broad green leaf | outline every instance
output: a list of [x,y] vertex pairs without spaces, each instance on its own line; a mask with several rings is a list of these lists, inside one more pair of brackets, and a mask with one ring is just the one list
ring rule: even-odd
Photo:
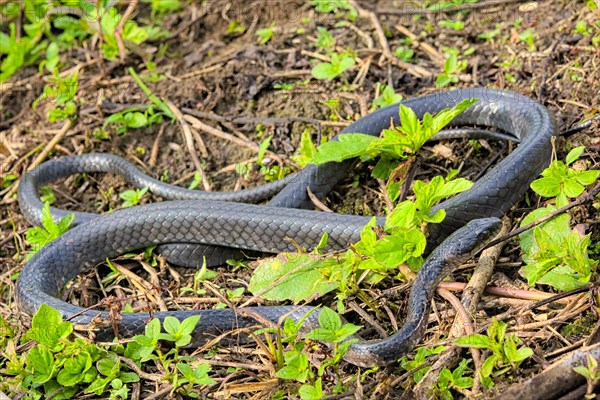
[[195,316],[191,316],[185,319],[181,322],[180,330],[182,334],[190,334],[193,332],[197,325],[200,319],[199,315]]
[[378,140],[377,137],[369,135],[356,133],[358,134],[342,134],[338,136],[339,140],[327,142],[318,147],[317,151],[311,161],[311,163],[319,165],[328,162],[339,162],[348,159],[355,158],[361,156],[367,156],[367,150],[372,142]]
[[541,196],[546,197],[554,197],[558,195],[561,187],[561,183],[559,179],[555,177],[549,177],[545,178],[541,178],[536,180],[531,183],[531,187],[535,192]]
[[35,341],[46,346],[53,351],[58,351],[62,346],[59,342],[68,336],[73,330],[73,325],[69,322],[63,322],[61,314],[56,310],[46,304],[42,304],[32,319],[32,326],[27,334],[27,338]]
[[498,357],[494,354],[492,355],[491,355],[486,359],[482,365],[480,372],[482,376],[486,377],[490,376],[493,370],[498,363]]
[[391,235],[387,236],[376,243],[373,252],[374,259],[386,267],[392,269],[397,267],[412,257],[418,257],[424,252],[426,245],[426,239],[424,234],[418,229],[411,229],[409,230],[397,230]]
[[322,381],[320,377],[316,381],[314,386],[307,384],[302,385],[297,393],[300,395],[301,400],[319,400],[323,399]]
[[582,171],[577,173],[574,178],[580,184],[585,186],[593,184],[598,178],[600,174],[600,170],[590,170],[586,171]]
[[251,279],[247,290],[268,300],[290,300],[296,303],[309,298],[316,294],[321,295],[333,291],[339,287],[339,282],[330,282],[327,274],[330,270],[326,261],[314,258],[309,255],[299,255],[287,253],[283,253],[274,258],[260,262]]
[[330,330],[335,331],[339,330],[342,326],[341,317],[334,311],[327,307],[323,307],[320,311],[318,318],[319,323],[322,328]]
[[574,180],[566,180],[564,183],[564,192],[568,197],[573,198],[577,197],[584,192],[585,188],[580,184]]
[[26,356],[26,363],[28,368],[34,372],[33,379],[34,383],[39,384],[45,383],[51,379],[54,373],[55,366],[54,365],[55,360],[52,353],[44,346],[38,346],[31,349]]
[[486,336],[477,334],[473,334],[471,335],[463,336],[456,339],[455,344],[461,347],[472,347],[484,349],[493,349],[493,344],[490,338]]
[[333,80],[337,75],[336,71],[331,63],[324,62],[316,65],[311,71],[313,77],[318,80]]
[[176,318],[172,316],[167,316],[164,321],[163,324],[164,329],[169,333],[174,335],[180,333],[180,321]]
[[92,366],[92,360],[90,356],[87,352],[80,352],[79,354],[72,358],[66,360],[62,370],[57,374],[57,382],[62,385],[67,386],[73,386],[83,381],[85,372]]
[[411,229],[416,227],[418,222],[416,215],[417,212],[415,203],[411,201],[404,201],[396,206],[392,212],[386,217],[385,230],[388,231],[392,230],[394,228],[398,228]]
[[567,155],[565,161],[567,166],[568,165],[569,165],[576,161],[581,155],[585,149],[585,146],[580,146],[571,150]]

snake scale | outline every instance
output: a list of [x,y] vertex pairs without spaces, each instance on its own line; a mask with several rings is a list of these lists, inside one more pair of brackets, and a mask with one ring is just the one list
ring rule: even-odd
[[[66,283],[107,258],[152,245],[168,245],[163,249],[176,264],[197,265],[204,255],[213,265],[229,257],[232,251],[251,250],[272,253],[295,250],[289,239],[307,249],[315,248],[324,233],[330,234],[326,250],[339,250],[360,239],[360,231],[371,217],[312,211],[307,188],[322,199],[353,166],[354,160],[307,167],[279,181],[239,192],[201,192],[168,185],[143,174],[125,160],[109,154],[85,154],[48,161],[22,177],[18,195],[21,211],[32,224],[40,224],[42,204],[38,193],[39,187],[60,178],[83,172],[114,172],[135,186],[145,188],[169,201],[124,209],[102,216],[76,212],[75,227],[42,249],[25,265],[17,283],[17,301],[21,310],[31,315],[44,303],[54,307],[76,324],[94,323],[99,340],[111,340],[115,333],[111,324],[97,321],[108,320],[107,312],[87,310],[60,300],[58,295]],[[483,88],[472,88],[440,92],[403,101],[421,119],[426,112],[435,113],[453,106],[465,99],[478,98],[478,102],[452,121],[453,126],[487,128],[501,133],[494,135],[520,143],[517,148],[475,183],[472,188],[438,205],[433,211],[444,209],[447,216],[441,224],[430,225],[428,235],[433,249],[413,284],[403,327],[388,338],[377,340],[361,340],[351,345],[345,360],[360,366],[389,365],[408,352],[417,344],[425,329],[430,301],[439,282],[492,238],[498,230],[499,220],[525,193],[530,184],[549,163],[551,154],[551,136],[555,135],[555,125],[547,109],[529,98],[507,91]],[[257,319],[279,323],[283,315],[299,321],[312,307],[278,306],[261,306],[238,309],[158,312],[153,316],[163,319],[170,314],[180,319],[199,314],[201,319],[193,334],[192,346],[198,346],[227,330],[257,325]],[[341,132],[377,135],[392,123],[399,124],[398,104],[374,112],[356,121]],[[119,335],[128,336],[143,333],[149,314],[122,314],[118,324]],[[304,322],[305,329],[318,327],[318,311],[312,313]],[[66,211],[52,208],[55,220],[67,215]],[[271,198],[266,205],[246,204]],[[437,138],[452,137],[451,131],[444,131]],[[378,217],[377,224],[383,224],[385,219]]]

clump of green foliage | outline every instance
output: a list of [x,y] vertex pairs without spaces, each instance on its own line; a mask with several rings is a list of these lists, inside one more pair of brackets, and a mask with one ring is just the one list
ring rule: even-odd
[[[589,259],[588,248],[591,243],[590,235],[583,236],[571,230],[570,225],[570,215],[562,214],[520,235],[521,247],[524,253],[523,259],[526,264],[521,270],[522,275],[528,280],[529,286],[537,283],[546,284],[560,290],[571,290],[584,285],[590,280],[592,274],[598,266],[598,260]],[[532,212],[523,219],[522,225],[528,224],[547,215],[568,204],[570,199],[576,198],[584,192],[586,186],[596,182],[600,174],[599,170],[582,170],[581,167],[576,168],[572,165],[578,160],[585,149],[581,146],[570,151],[567,156],[565,162],[555,161],[543,172],[541,178],[532,182],[531,187],[540,196],[552,199],[549,204]]]
[[[431,209],[438,201],[470,188],[472,184],[464,179],[435,177],[428,183],[416,180],[414,187],[415,199],[403,201],[390,211],[382,231],[377,227],[375,217],[361,232],[361,240],[344,253],[331,257],[324,257],[321,253],[327,246],[328,238],[325,234],[312,253],[286,254],[261,262],[250,281],[249,290],[271,300],[290,300],[297,302],[338,289],[338,310],[344,310],[343,300],[357,291],[359,279],[372,284],[379,282],[401,264],[405,263],[417,270],[423,261],[421,257],[426,245],[424,230],[425,224],[442,222],[446,213],[441,209],[431,216]],[[457,115],[475,102],[466,100],[450,110],[443,111],[434,116],[427,114],[421,122],[410,108],[400,105],[401,126],[385,130],[381,138],[362,134],[342,134],[337,141],[329,141],[318,147],[311,161],[318,164],[358,157],[367,160],[375,158],[379,160],[371,175],[388,180],[396,167],[393,162],[411,158],[425,142],[445,126]],[[398,198],[401,182],[396,182],[395,175],[387,186],[390,190],[392,201]],[[272,286],[274,280],[278,285]]]
[[464,347],[484,349],[489,350],[491,353],[484,361],[480,371],[481,380],[485,387],[489,388],[493,386],[493,382],[492,377],[497,377],[510,371],[514,371],[523,361],[533,355],[533,351],[529,348],[525,346],[518,347],[523,343],[516,335],[506,335],[507,326],[504,322],[493,319],[491,324],[487,331],[487,335],[474,334],[461,337],[457,339],[455,343],[459,346]]
[[[199,320],[199,316],[189,317],[181,322],[173,317],[166,317],[162,329],[159,319],[154,319],[146,326],[145,334],[136,336],[127,345],[101,346],[80,338],[71,339],[73,331],[73,323],[63,320],[59,312],[43,303],[33,318],[31,329],[25,334],[25,339],[34,341],[37,345],[21,354],[17,353],[14,341],[10,338],[3,353],[6,361],[1,372],[7,379],[0,383],[0,390],[23,399],[34,400],[51,397],[55,399],[69,399],[79,394],[92,394],[113,400],[129,398],[131,384],[140,380],[138,373],[122,361],[128,359],[135,363],[140,370],[159,363],[164,373],[164,380],[172,383],[173,391],[194,398],[198,397],[198,387],[215,383],[208,375],[211,369],[209,365],[202,363],[194,367],[189,364],[198,361],[194,358],[180,355],[180,348],[190,343],[191,334]],[[173,343],[174,347],[166,353],[161,352],[161,341]]]

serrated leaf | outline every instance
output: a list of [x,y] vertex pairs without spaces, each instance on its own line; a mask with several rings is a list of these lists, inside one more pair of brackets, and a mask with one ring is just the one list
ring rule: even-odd
[[373,248],[373,258],[387,268],[392,269],[397,267],[412,257],[418,257],[424,252],[426,245],[426,239],[424,234],[418,229],[412,229],[408,230],[399,230],[388,236],[378,241]]
[[42,384],[50,380],[54,373],[54,356],[46,347],[38,346],[31,349],[26,356],[26,364],[34,372],[33,381],[37,384]]
[[69,322],[63,322],[60,312],[45,304],[42,304],[32,319],[32,326],[27,334],[27,338],[35,341],[46,346],[53,351],[61,348],[60,340],[66,338],[73,330],[73,325]]

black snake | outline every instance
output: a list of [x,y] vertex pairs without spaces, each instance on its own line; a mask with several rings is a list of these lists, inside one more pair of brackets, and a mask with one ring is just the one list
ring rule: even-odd
[[[120,175],[137,187],[147,187],[154,193],[172,201],[124,209],[99,217],[95,214],[75,213],[77,226],[42,249],[25,266],[18,280],[17,298],[20,309],[31,315],[44,303],[49,304],[77,324],[88,324],[108,317],[106,312],[86,310],[60,300],[56,297],[67,282],[107,258],[155,244],[170,244],[164,251],[178,264],[197,265],[204,255],[213,264],[230,257],[231,249],[242,249],[273,253],[296,250],[287,238],[307,249],[315,248],[325,231],[330,235],[327,250],[338,250],[358,241],[360,232],[370,217],[311,211],[307,188],[321,199],[352,168],[354,160],[308,167],[279,181],[252,189],[228,193],[192,191],[160,182],[143,174],[125,160],[108,154],[88,154],[49,161],[23,176],[19,190],[19,203],[24,216],[33,224],[40,224],[42,204],[38,192],[39,187],[57,179],[81,172],[111,172]],[[345,360],[360,366],[388,365],[415,347],[425,328],[430,300],[438,283],[458,265],[466,260],[497,232],[499,220],[523,195],[531,183],[549,163],[551,154],[551,136],[555,134],[555,125],[547,109],[528,98],[511,92],[484,88],[475,88],[441,92],[404,101],[421,119],[425,112],[435,113],[453,106],[465,99],[478,98],[478,102],[455,119],[452,126],[490,128],[500,133],[490,135],[518,142],[519,146],[468,190],[435,207],[447,211],[443,223],[429,226],[429,242],[436,245],[418,275],[411,291],[408,314],[400,331],[383,340],[357,341],[350,348]],[[210,338],[232,328],[254,326],[262,318],[278,324],[283,315],[299,321],[312,307],[269,306],[236,309],[166,312],[157,312],[153,316],[162,319],[171,314],[180,319],[199,314],[201,319],[193,335],[193,345],[200,345]],[[398,104],[374,112],[348,126],[341,132],[377,135],[392,122],[399,125]],[[118,324],[119,333],[126,336],[142,333],[149,314],[124,314]],[[114,334],[111,324],[98,327],[98,338],[109,341]],[[318,326],[318,312],[313,312],[304,323],[306,329]],[[67,211],[51,209],[55,220],[65,215]],[[266,206],[245,204],[271,198]],[[452,137],[449,130],[438,137]],[[384,218],[378,218],[378,224],[383,224]],[[482,130],[473,130],[481,136]]]

